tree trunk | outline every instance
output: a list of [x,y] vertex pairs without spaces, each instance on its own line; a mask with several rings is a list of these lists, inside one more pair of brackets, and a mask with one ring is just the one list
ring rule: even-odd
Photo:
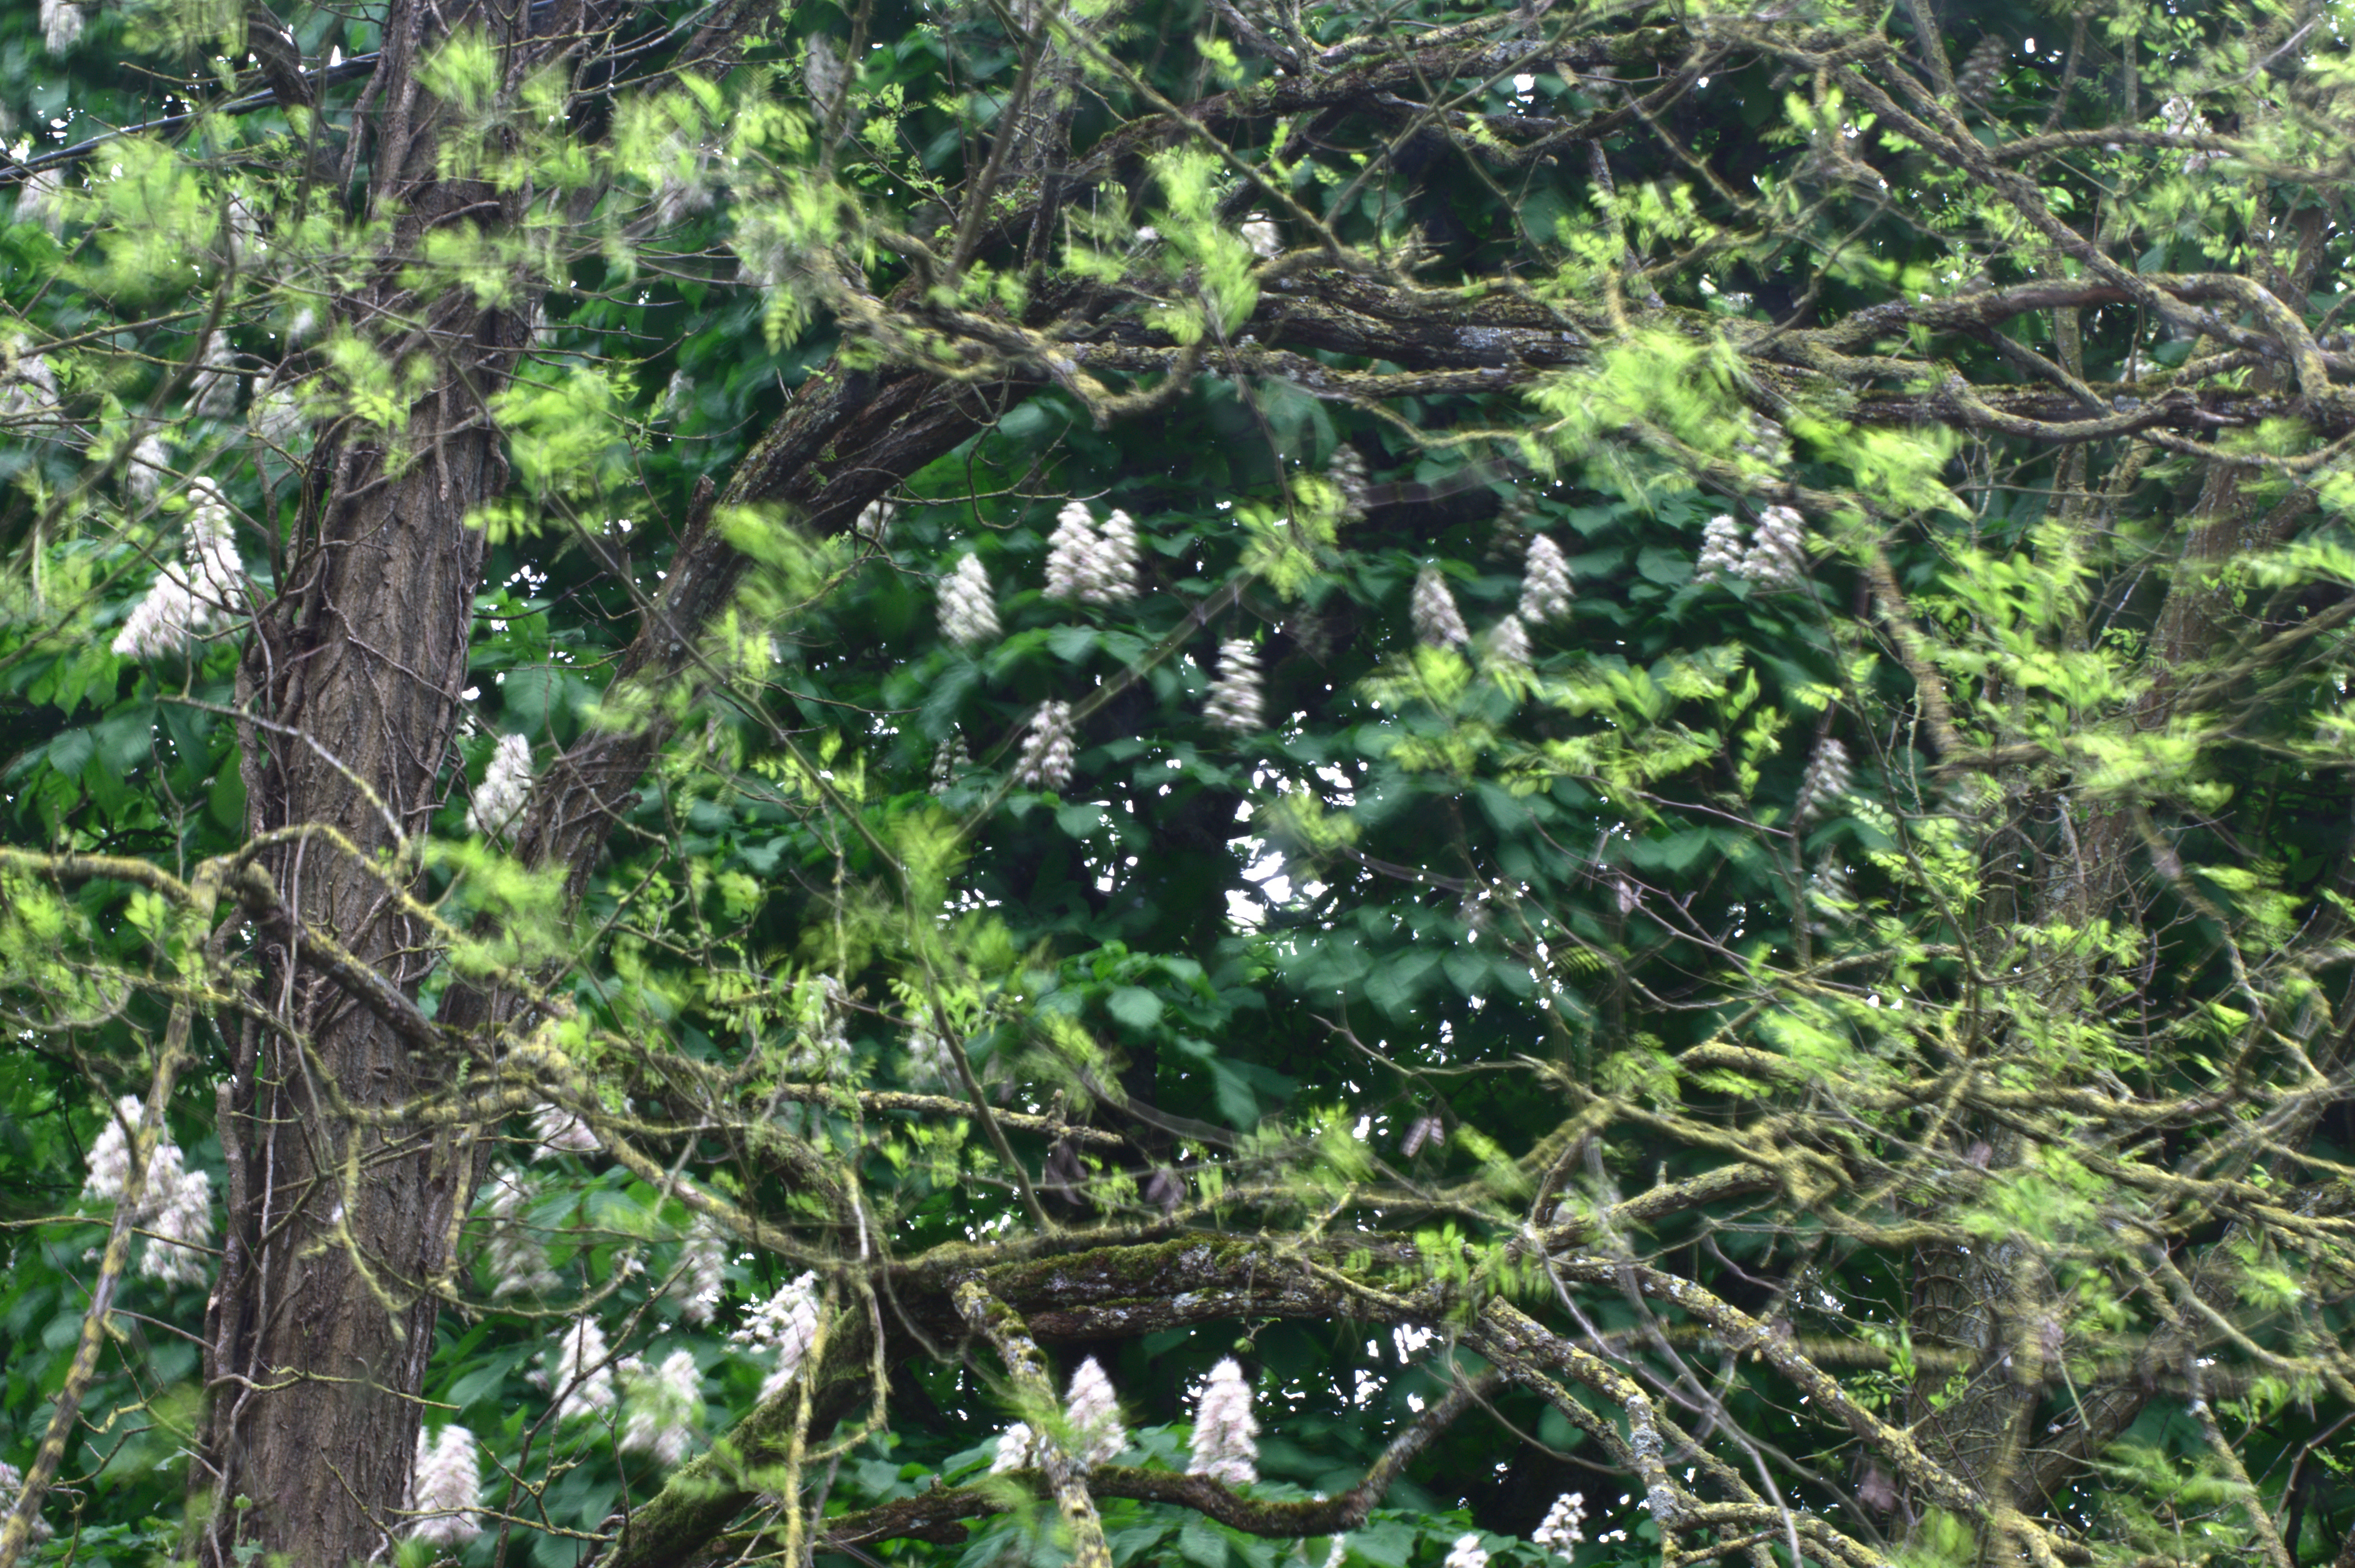
[[[373,284],[336,302],[337,325],[368,336],[391,364],[430,363],[432,376],[397,433],[346,427],[321,442],[276,599],[259,619],[240,673],[247,779],[250,832],[281,835],[265,861],[285,903],[413,996],[434,956],[392,897],[418,869],[401,846],[427,832],[457,719],[484,544],[466,518],[505,483],[505,463],[484,407],[512,369],[530,326],[517,312],[482,309],[462,290],[422,300],[406,291],[400,270],[428,232],[453,221],[513,220],[516,196],[436,173],[444,136],[470,135],[420,83],[417,68],[451,30],[481,26],[499,48],[509,84],[528,68],[523,6],[441,7],[397,0],[387,17],[385,56],[368,92],[372,210],[393,224]],[[453,1230],[474,1185],[464,1140],[368,1126],[365,1112],[428,1091],[447,1065],[423,1060],[284,944],[264,948],[259,997],[277,1025],[249,1040],[222,1097],[220,1134],[231,1171],[227,1255],[208,1320],[208,1382],[213,1394],[194,1520],[206,1568],[229,1568],[244,1545],[308,1565],[381,1559],[410,1480],[423,1379]]]

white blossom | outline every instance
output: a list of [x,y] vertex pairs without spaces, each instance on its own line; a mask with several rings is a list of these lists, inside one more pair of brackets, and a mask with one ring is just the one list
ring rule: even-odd
[[[675,131],[666,137],[655,155],[660,172],[654,193],[654,216],[656,227],[666,228],[712,206],[714,193],[709,173],[712,151],[692,142],[683,132]],[[666,409],[679,402],[682,380],[690,390],[694,383],[682,372],[675,372],[663,401]]]
[[[16,1467],[0,1460],[0,1520],[14,1511],[25,1488],[25,1477]],[[37,1512],[30,1521],[29,1544],[45,1543],[53,1534],[51,1527]]]
[[998,1437],[990,1469],[991,1474],[1002,1474],[1026,1467],[1034,1464],[1035,1435],[1028,1424],[1018,1422],[1009,1425]]
[[887,499],[879,498],[869,503],[859,511],[853,522],[852,532],[856,537],[879,547],[888,542],[890,533],[900,509],[896,503]]
[[1342,446],[1335,452],[1327,470],[1327,477],[1340,494],[1342,522],[1363,518],[1370,486],[1368,467],[1363,457],[1353,448]]
[[283,450],[291,449],[307,433],[308,418],[291,385],[274,384],[254,400],[248,412],[248,425],[258,441],[270,450]]
[[1282,249],[1281,236],[1275,225],[1263,215],[1254,214],[1241,226],[1241,234],[1254,254],[1263,259],[1275,257]]
[[133,448],[126,462],[124,482],[129,493],[139,502],[151,502],[155,499],[166,474],[170,460],[168,450],[160,436],[151,433],[141,440]]
[[1859,911],[1846,866],[1826,855],[1810,873],[1803,893],[1808,911],[1807,928],[1816,935],[1831,935],[1836,928],[1855,923]]
[[1069,704],[1051,700],[1041,705],[1032,719],[1016,765],[1016,781],[1026,787],[1058,792],[1071,781],[1076,748]]
[[[151,1233],[139,1262],[140,1275],[169,1284],[201,1284],[208,1275],[208,1258],[202,1249],[209,1245],[212,1233],[210,1177],[206,1172],[187,1169],[183,1152],[165,1131],[159,1138],[149,1158],[141,1199],[129,1218]],[[136,1095],[124,1095],[87,1150],[84,1194],[101,1201],[120,1203],[130,1181],[132,1139],[144,1113],[144,1104]]]
[[491,1194],[485,1208],[490,1232],[485,1246],[485,1260],[491,1277],[493,1298],[549,1294],[562,1283],[550,1267],[544,1240],[526,1216],[538,1196],[537,1185],[520,1178],[496,1172],[490,1183]]
[[1487,1568],[1490,1553],[1481,1545],[1482,1538],[1477,1532],[1468,1532],[1457,1537],[1443,1564],[1443,1568]]
[[938,602],[939,625],[943,637],[968,652],[996,640],[1001,632],[988,575],[975,555],[964,556],[942,587]]
[[1698,587],[1721,581],[1725,576],[1740,574],[1742,565],[1742,549],[1740,525],[1732,515],[1721,514],[1712,518],[1705,524],[1701,548],[1697,561],[1693,580]]
[[1803,517],[1787,506],[1768,506],[1753,534],[1752,545],[1741,566],[1739,573],[1764,589],[1786,589],[1798,588],[1807,576]]
[[618,1443],[619,1451],[649,1454],[662,1466],[674,1467],[683,1462],[693,1445],[703,1414],[701,1374],[691,1351],[680,1348],[651,1370],[633,1360],[623,1366],[623,1415]]
[[202,1284],[208,1280],[212,1226],[210,1178],[207,1172],[186,1169],[182,1150],[168,1142],[158,1147],[149,1179],[154,1209],[147,1223],[151,1234],[139,1264],[142,1276],[169,1284]]
[[433,1436],[420,1428],[409,1505],[415,1512],[409,1532],[410,1538],[438,1546],[460,1546],[482,1533],[476,1516],[481,1505],[480,1470],[476,1439],[469,1429],[453,1423]]
[[[2178,93],[2166,100],[2161,108],[2162,122],[2168,133],[2179,136],[2205,133],[2211,129],[2190,99]],[[2183,155],[2181,167],[2188,175],[2203,172],[2211,160],[2211,154],[2191,150]]]
[[1801,826],[1829,813],[1854,789],[1852,765],[1847,748],[1836,739],[1827,737],[1820,743],[1804,771],[1796,807],[1796,819]]
[[678,1275],[671,1289],[681,1301],[682,1317],[690,1324],[702,1325],[711,1321],[724,1291],[728,1246],[726,1237],[708,1217],[697,1215],[681,1246]]
[[489,837],[503,834],[523,809],[533,778],[530,738],[520,734],[500,735],[482,785],[475,790],[466,816],[465,826],[470,833]]
[[1135,599],[1139,546],[1135,522],[1124,510],[1114,509],[1099,529],[1085,503],[1074,500],[1059,512],[1057,527],[1050,538],[1045,588],[1046,597],[1073,603],[1108,605]]
[[1347,1535],[1336,1535],[1333,1539],[1323,1568],[1342,1568],[1347,1555]]
[[1125,602],[1135,599],[1139,552],[1138,534],[1133,518],[1124,510],[1116,507],[1110,512],[1102,527],[1088,594],[1091,603],[1108,604]]
[[833,975],[822,975],[797,981],[794,991],[796,1030],[794,1045],[787,1052],[783,1065],[790,1075],[822,1080],[831,1076],[849,1061],[853,1051],[847,1033],[848,997],[842,981]]
[[234,411],[240,379],[236,372],[236,357],[225,331],[217,328],[207,335],[202,344],[200,362],[190,381],[189,411],[203,417],[222,417]]
[[[27,175],[19,184],[14,218],[15,222],[37,224],[53,235],[61,234],[65,217],[61,201],[61,175],[57,168],[46,168]],[[20,166],[35,154],[31,141],[22,139],[8,151],[10,159]]]
[[1424,567],[1415,581],[1411,600],[1411,620],[1415,638],[1425,646],[1469,645],[1469,633],[1444,577],[1435,567]]
[[776,1366],[761,1388],[761,1399],[767,1400],[790,1385],[801,1370],[815,1340],[818,1323],[818,1295],[815,1273],[807,1271],[778,1290],[770,1299],[749,1308],[742,1325],[730,1335],[730,1341],[744,1351],[756,1352],[775,1350]]
[[53,56],[62,56],[79,40],[84,29],[86,18],[80,5],[69,0],[40,0],[39,17],[46,51]]
[[1092,577],[1092,558],[1098,547],[1098,537],[1091,514],[1082,503],[1072,501],[1059,512],[1057,527],[1050,537],[1044,591],[1047,598],[1071,602],[1081,601]]
[[1237,734],[1250,733],[1263,726],[1260,665],[1250,640],[1239,638],[1220,641],[1218,670],[1205,710],[1205,718],[1211,727]]
[[1561,551],[1548,535],[1533,535],[1526,554],[1523,583],[1518,609],[1519,620],[1533,626],[1568,615],[1574,595],[1570,567]]
[[191,637],[208,630],[241,609],[245,569],[229,524],[229,503],[210,480],[188,482],[188,519],[181,565],[165,565],[115,638],[115,652],[133,659],[149,659],[182,650]]
[[17,420],[48,417],[55,412],[59,399],[59,388],[54,369],[45,356],[31,352],[28,341],[20,336],[11,340],[0,354],[0,418]]
[[1573,1547],[1584,1540],[1582,1527],[1586,1514],[1582,1493],[1564,1493],[1558,1498],[1531,1538],[1536,1544],[1565,1558],[1571,1557]]
[[938,743],[932,766],[929,790],[935,797],[945,796],[953,785],[971,766],[970,755],[961,736],[955,736]]
[[553,1369],[534,1378],[556,1395],[555,1410],[559,1421],[603,1414],[613,1409],[616,1395],[609,1346],[601,1326],[593,1318],[583,1318],[561,1334]]
[[909,1080],[914,1086],[935,1088],[950,1093],[961,1093],[962,1087],[953,1055],[946,1039],[929,1029],[921,1027],[911,1033],[909,1041]]
[[86,1176],[83,1191],[86,1195],[111,1202],[120,1201],[128,1182],[130,1165],[130,1140],[125,1128],[136,1128],[144,1115],[144,1104],[136,1095],[124,1095],[116,1102],[116,1114],[106,1121],[86,1153]]
[[1109,1463],[1128,1446],[1128,1434],[1121,1420],[1113,1387],[1097,1360],[1091,1355],[1075,1371],[1067,1392],[1066,1414],[1072,1430],[1075,1447],[1074,1457],[1083,1466],[1091,1467]]
[[1527,671],[1531,662],[1532,649],[1520,616],[1508,613],[1490,632],[1487,642],[1487,662],[1492,668]]
[[1188,1473],[1209,1477],[1231,1487],[1256,1482],[1256,1439],[1259,1428],[1252,1414],[1252,1393],[1238,1362],[1231,1357],[1223,1359],[1210,1372],[1197,1406]]
[[564,1153],[581,1154],[593,1153],[602,1148],[602,1140],[587,1124],[574,1114],[550,1102],[540,1102],[531,1112],[531,1133],[536,1141],[529,1157],[535,1162]]

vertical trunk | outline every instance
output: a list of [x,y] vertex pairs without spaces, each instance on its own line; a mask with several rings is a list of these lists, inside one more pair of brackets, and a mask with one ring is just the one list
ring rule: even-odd
[[[244,705],[267,722],[250,729],[245,754],[253,833],[296,830],[267,860],[287,904],[412,992],[433,955],[395,907],[386,882],[414,874],[400,845],[426,832],[456,719],[484,545],[464,519],[504,484],[504,460],[484,410],[529,332],[517,313],[482,310],[464,290],[421,299],[406,291],[400,264],[437,226],[513,220],[514,196],[436,173],[444,136],[468,133],[421,84],[418,67],[453,29],[486,27],[512,84],[525,68],[523,5],[453,6],[395,0],[387,17],[385,55],[367,101],[371,207],[392,226],[372,284],[337,302],[338,325],[366,335],[392,363],[432,367],[401,432],[346,429],[322,443],[278,599],[260,620],[240,678]],[[228,1255],[211,1313],[207,1373],[213,1393],[195,1523],[206,1568],[228,1568],[251,1545],[304,1565],[382,1559],[408,1486],[444,1255],[471,1184],[467,1151],[453,1139],[368,1126],[365,1112],[429,1089],[446,1065],[422,1060],[283,946],[265,951],[261,1001],[279,1022],[248,1047],[222,1097],[221,1137],[232,1171]]]

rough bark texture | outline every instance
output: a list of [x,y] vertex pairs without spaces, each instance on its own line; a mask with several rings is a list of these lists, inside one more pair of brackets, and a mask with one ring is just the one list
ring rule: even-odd
[[[512,219],[519,197],[440,174],[445,138],[474,134],[421,84],[419,64],[454,27],[482,26],[498,45],[510,85],[531,62],[522,5],[449,9],[400,0],[389,12],[368,128],[371,207],[394,222],[375,284],[336,303],[340,323],[370,337],[392,362],[432,366],[403,432],[346,429],[330,437],[314,464],[281,594],[259,620],[240,677],[254,726],[245,750],[251,832],[285,834],[267,861],[281,900],[411,995],[432,962],[421,933],[397,911],[391,890],[415,874],[402,842],[425,832],[454,728],[484,545],[466,518],[505,484],[505,462],[485,408],[528,338],[529,322],[454,292],[421,302],[405,291],[399,262],[440,226]],[[249,1543],[304,1563],[339,1563],[379,1555],[408,1486],[438,1298],[430,1291],[473,1186],[469,1150],[451,1134],[395,1136],[357,1125],[349,1112],[425,1092],[442,1073],[283,943],[267,947],[263,998],[280,1029],[251,1040],[223,1097],[220,1134],[234,1173],[228,1256],[213,1303],[208,1360],[214,1398],[203,1467],[202,1562],[226,1566]]]

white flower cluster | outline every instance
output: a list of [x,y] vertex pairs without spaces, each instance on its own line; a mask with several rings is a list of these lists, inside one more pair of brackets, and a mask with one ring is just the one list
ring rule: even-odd
[[[1092,1467],[1113,1461],[1128,1446],[1128,1434],[1118,1412],[1116,1397],[1107,1376],[1094,1357],[1088,1357],[1074,1372],[1067,1391],[1064,1413],[1077,1446],[1073,1456],[1082,1467]],[[1011,1423],[997,1438],[990,1467],[991,1474],[1003,1474],[1042,1463],[1047,1438],[1025,1422]]]
[[199,363],[190,381],[189,411],[203,417],[223,417],[234,411],[240,383],[235,355],[225,332],[217,328],[203,340]]
[[1780,423],[1745,409],[1742,434],[1735,442],[1734,450],[1771,470],[1780,471],[1788,467],[1794,457],[1787,432]]
[[879,547],[887,543],[900,509],[896,503],[887,499],[879,498],[863,507],[853,521],[852,531],[855,537]]
[[788,1075],[814,1079],[829,1078],[848,1063],[854,1052],[847,1033],[848,997],[842,981],[833,975],[822,975],[797,982],[795,989],[796,1032],[794,1044],[786,1054],[783,1065]]
[[1536,1544],[1564,1558],[1570,1558],[1574,1547],[1584,1540],[1582,1526],[1586,1515],[1582,1494],[1574,1492],[1560,1495],[1531,1538]]
[[526,1217],[538,1192],[536,1185],[518,1177],[499,1173],[494,1175],[485,1211],[490,1233],[485,1247],[485,1258],[492,1281],[493,1298],[549,1294],[562,1283],[549,1266],[547,1249],[539,1234]]
[[1696,565],[1693,581],[1698,587],[1718,582],[1727,575],[1739,575],[1743,556],[1740,524],[1730,514],[1721,514],[1710,519],[1704,526],[1702,545]]
[[1000,635],[1000,625],[995,605],[994,593],[986,569],[975,555],[964,556],[945,581],[938,599],[938,620],[943,636],[961,648],[970,651],[990,642]]
[[[17,419],[54,413],[59,400],[59,387],[54,369],[45,356],[28,352],[28,342],[21,336],[11,340],[0,360],[0,418]],[[30,200],[30,181],[22,200]]]
[[691,1351],[680,1348],[650,1370],[638,1357],[626,1358],[618,1365],[624,1411],[618,1443],[620,1452],[650,1454],[662,1466],[674,1467],[683,1462],[693,1445],[703,1414],[701,1374]]
[[[0,1520],[14,1511],[25,1487],[25,1477],[16,1467],[0,1460]],[[51,1527],[37,1513],[31,1520],[29,1544],[39,1544],[48,1541],[53,1533]]]
[[704,1325],[712,1319],[725,1288],[725,1268],[728,1258],[727,1239],[711,1221],[698,1214],[694,1221],[681,1247],[678,1277],[672,1289],[681,1301],[682,1317],[690,1324]]
[[1231,1356],[1220,1361],[1211,1371],[1197,1405],[1188,1474],[1206,1476],[1231,1487],[1255,1482],[1258,1425],[1252,1413],[1252,1393],[1238,1362]]
[[770,1299],[749,1308],[743,1324],[730,1335],[730,1341],[744,1351],[758,1352],[774,1349],[777,1354],[776,1367],[762,1386],[760,1397],[765,1401],[790,1385],[802,1369],[815,1337],[818,1322],[818,1292],[815,1273],[806,1272],[780,1288]]
[[1820,743],[1803,773],[1796,810],[1796,821],[1802,825],[1831,813],[1854,789],[1851,760],[1845,747],[1836,739],[1827,737]]
[[931,771],[930,792],[936,797],[944,796],[959,777],[971,767],[971,758],[962,736],[958,736],[941,741],[936,747]]
[[529,1157],[536,1162],[562,1154],[589,1154],[603,1148],[598,1135],[577,1116],[550,1102],[542,1102],[535,1107],[530,1116],[532,1137],[537,1140]]
[[919,1027],[910,1034],[908,1073],[910,1082],[919,1087],[936,1088],[951,1094],[961,1093],[962,1087],[952,1053],[946,1040],[930,1029]]
[[1816,935],[1830,935],[1836,927],[1852,925],[1858,915],[1855,896],[1846,866],[1828,855],[1820,860],[1809,874],[1804,894],[1809,912],[1808,929]]
[[420,1429],[410,1495],[410,1508],[415,1512],[409,1532],[411,1539],[437,1546],[459,1546],[482,1533],[476,1516],[481,1505],[480,1470],[476,1439],[469,1429],[453,1423],[435,1436]]
[[[29,175],[19,185],[14,218],[15,222],[37,224],[53,235],[61,235],[65,216],[59,199],[61,188],[59,171],[49,167]],[[22,139],[8,151],[10,159],[20,165],[35,153],[31,141]],[[6,408],[6,399],[0,399],[0,413],[16,411]]]
[[1999,73],[2009,49],[2006,40],[1998,35],[1991,33],[1981,38],[1955,75],[1957,94],[1966,101],[1984,106],[1999,83]]
[[1052,699],[1041,705],[1031,720],[1016,764],[1016,782],[1025,787],[1057,792],[1071,781],[1075,756],[1075,741],[1070,705]]
[[1443,1564],[1443,1568],[1487,1568],[1491,1554],[1482,1546],[1482,1536],[1476,1532],[1467,1532],[1456,1538]]
[[[2161,110],[2162,122],[2169,134],[2180,136],[2208,132],[2210,127],[2189,96],[2176,94],[2166,100]],[[2192,175],[2202,173],[2211,160],[2211,155],[2204,152],[2193,151],[2184,154],[2181,164],[2184,174]]]
[[1342,446],[1335,452],[1327,470],[1327,477],[1340,493],[1342,522],[1361,519],[1365,514],[1370,488],[1369,468],[1363,457],[1353,448]]
[[613,1409],[616,1396],[609,1344],[600,1324],[592,1318],[583,1318],[563,1332],[552,1370],[533,1374],[534,1382],[556,1393],[555,1414],[559,1421],[604,1414]]
[[165,565],[129,617],[112,647],[116,655],[143,660],[181,651],[187,640],[237,613],[242,600],[243,567],[231,536],[230,513],[224,498],[209,480],[199,478],[189,484],[190,507],[186,526],[185,565]]
[[[205,1171],[187,1169],[183,1152],[166,1133],[159,1139],[150,1159],[141,1199],[131,1221],[151,1232],[138,1266],[141,1276],[170,1284],[198,1284],[207,1278],[207,1249],[212,1238],[210,1177]],[[125,1128],[136,1128],[144,1112],[138,1096],[125,1095],[117,1101],[115,1111],[88,1150],[84,1193],[101,1201],[119,1202],[126,1192],[131,1172],[131,1139]]]
[[1433,648],[1469,645],[1469,632],[1444,579],[1435,567],[1424,567],[1419,574],[1413,587],[1410,608],[1412,627],[1418,642]]
[[1045,591],[1048,598],[1082,604],[1110,605],[1135,599],[1139,546],[1135,523],[1124,510],[1114,509],[1099,530],[1085,504],[1074,500],[1059,513],[1058,526],[1050,540]]
[[476,790],[470,804],[465,823],[468,832],[489,837],[504,833],[522,810],[533,779],[530,737],[522,735],[506,734],[499,736],[482,786]]
[[1798,588],[1807,576],[1804,520],[1795,509],[1776,504],[1764,510],[1746,551],[1742,548],[1740,527],[1732,516],[1721,514],[1706,523],[1693,579],[1696,586],[1706,586],[1730,576],[1742,577],[1767,590]]
[[133,449],[127,460],[124,481],[128,493],[139,502],[152,502],[155,497],[166,474],[170,460],[168,450],[160,436],[151,433],[141,440]]
[[[665,138],[656,154],[656,164],[660,169],[654,194],[654,217],[657,227],[666,228],[711,207],[714,194],[710,175],[711,152],[676,130]],[[670,410],[681,398],[681,382],[690,391],[694,382],[682,372],[675,372],[665,394],[664,407]]]
[[1487,661],[1492,668],[1526,671],[1531,663],[1532,649],[1521,616],[1508,613],[1489,633],[1487,647]]
[[1037,1436],[1027,1423],[1017,1422],[1011,1425],[999,1436],[990,1468],[990,1474],[1004,1474],[1028,1467],[1036,1462]]
[[1561,551],[1548,535],[1539,534],[1532,536],[1526,554],[1523,582],[1518,609],[1519,620],[1537,626],[1568,615],[1575,595],[1570,567]]
[[308,417],[293,387],[275,383],[255,398],[248,412],[248,425],[259,443],[272,451],[291,450],[307,431]]
[[1260,666],[1252,642],[1239,637],[1220,641],[1218,671],[1205,711],[1206,720],[1212,727],[1239,735],[1263,728],[1263,700]]
[[1752,545],[1740,573],[1766,589],[1796,589],[1807,576],[1804,525],[1802,515],[1790,506],[1775,505],[1765,509],[1754,532]]
[[69,0],[40,0],[39,17],[46,49],[51,56],[62,56],[79,40],[84,29],[86,18],[80,5]]
[[1073,1372],[1066,1395],[1066,1414],[1076,1446],[1074,1457],[1082,1465],[1090,1467],[1113,1461],[1128,1446],[1128,1433],[1120,1417],[1114,1389],[1099,1362],[1092,1355]]

